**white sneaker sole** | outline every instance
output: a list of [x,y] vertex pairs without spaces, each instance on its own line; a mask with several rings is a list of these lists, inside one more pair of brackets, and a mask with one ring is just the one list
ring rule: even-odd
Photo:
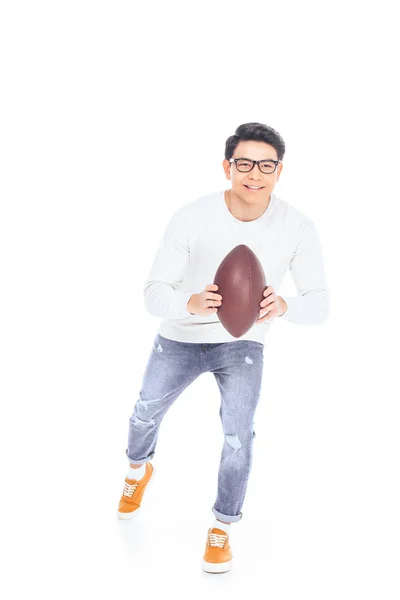
[[[119,519],[126,520],[130,520],[134,519],[140,514],[142,507],[143,506],[139,506],[139,508],[128,513],[124,512],[117,511],[117,516]],[[155,474],[156,470],[153,464],[153,472],[148,483],[147,484],[142,497],[142,501],[154,479]]]
[[212,563],[206,562],[203,558],[203,569],[205,572],[214,573],[221,573],[229,571],[231,569],[232,561],[232,560],[226,562],[220,563]]

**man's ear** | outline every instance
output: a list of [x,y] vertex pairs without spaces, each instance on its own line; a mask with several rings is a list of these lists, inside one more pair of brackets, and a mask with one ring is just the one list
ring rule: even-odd
[[227,159],[224,159],[222,163],[223,168],[227,179],[230,180],[231,178],[230,172],[231,164]]

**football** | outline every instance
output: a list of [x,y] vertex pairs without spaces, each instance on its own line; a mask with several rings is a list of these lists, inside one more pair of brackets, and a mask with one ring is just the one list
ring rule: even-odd
[[266,278],[261,263],[255,254],[247,245],[241,244],[232,249],[221,262],[215,275],[213,283],[219,286],[216,292],[222,296],[222,303],[218,308],[217,314],[221,323],[232,336],[238,338],[245,334],[254,324],[258,318],[261,309],[260,304],[264,298],[263,293],[266,287]]

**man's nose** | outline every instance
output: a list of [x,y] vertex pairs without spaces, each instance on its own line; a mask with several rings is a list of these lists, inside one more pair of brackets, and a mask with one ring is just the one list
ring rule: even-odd
[[251,172],[249,174],[250,178],[258,181],[262,179],[262,175],[258,167],[258,165],[255,165]]

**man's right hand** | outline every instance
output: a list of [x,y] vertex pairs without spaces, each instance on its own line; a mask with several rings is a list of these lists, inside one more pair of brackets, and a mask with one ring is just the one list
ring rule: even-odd
[[206,316],[214,313],[218,311],[216,307],[222,305],[222,296],[214,292],[219,288],[216,284],[208,284],[201,293],[192,295],[187,304],[187,309],[192,315]]

